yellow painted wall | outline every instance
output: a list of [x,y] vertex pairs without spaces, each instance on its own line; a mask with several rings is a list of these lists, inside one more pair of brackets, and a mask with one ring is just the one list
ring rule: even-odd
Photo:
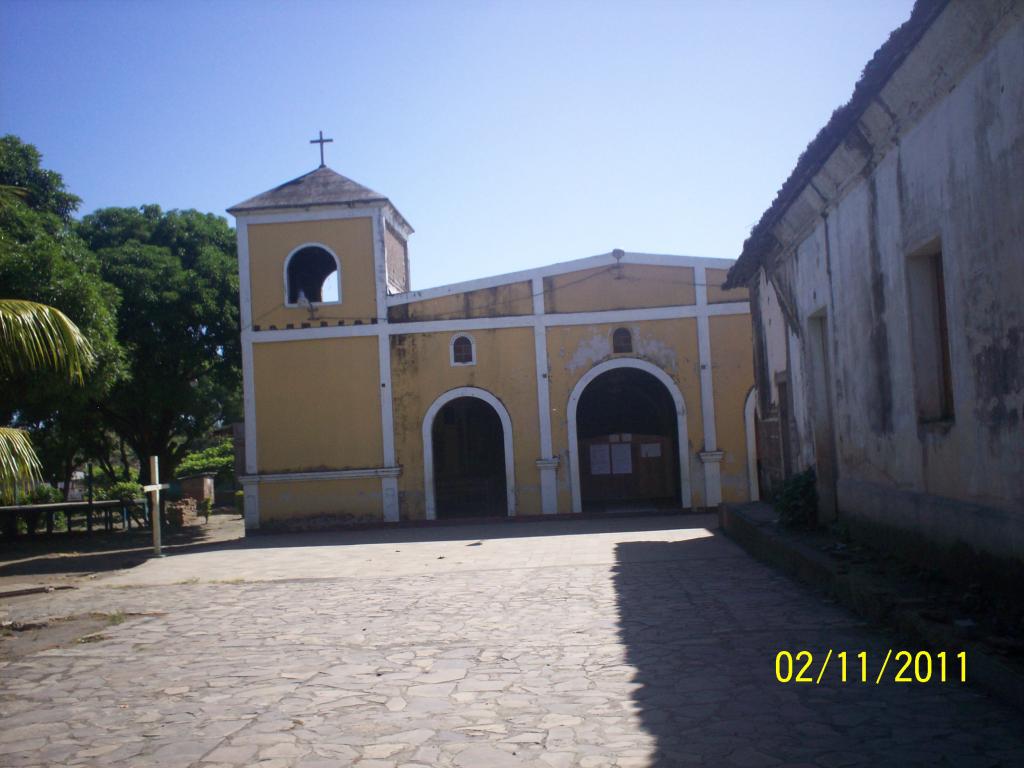
[[284,264],[289,253],[299,246],[308,243],[321,243],[333,251],[341,260],[341,304],[326,304],[319,309],[318,317],[333,324],[342,319],[349,323],[356,319],[367,321],[376,315],[372,222],[369,216],[349,219],[249,225],[248,232],[253,325],[266,329],[272,324],[281,330],[291,323],[297,328],[309,320],[309,311],[299,308],[285,308]]
[[391,350],[395,434],[397,461],[403,468],[399,483],[402,519],[422,519],[425,515],[423,461],[422,424],[427,410],[440,394],[457,387],[470,386],[486,390],[500,400],[509,412],[514,432],[515,477],[517,488],[517,514],[540,514],[539,473],[535,464],[540,455],[533,330],[529,328],[473,330],[477,360],[474,366],[451,366],[449,348],[452,332],[413,334],[392,337]]
[[749,293],[746,287],[741,287],[726,291],[721,288],[725,281],[728,270],[720,269],[706,269],[707,290],[709,303],[720,303],[744,301],[749,301]]
[[[550,392],[553,450],[560,459],[558,474],[558,507],[560,512],[571,513],[571,498],[568,449],[568,416],[566,410],[572,389],[584,374],[596,365],[614,357],[637,357],[657,365],[674,379],[682,393],[686,405],[693,503],[701,506],[704,497],[702,484],[697,474],[695,452],[701,449],[703,441],[699,386],[699,360],[696,319],[687,318],[618,324],[552,327],[547,330],[547,342],[550,371]],[[611,334],[618,327],[628,327],[633,334],[635,355],[612,355]]]
[[260,483],[259,491],[261,526],[272,527],[276,524],[289,523],[320,516],[351,522],[378,521],[382,520],[381,483],[378,478],[338,480]]
[[533,308],[531,283],[527,281],[509,284],[396,306],[389,308],[389,319],[393,322],[524,315],[532,314]]
[[692,268],[626,264],[619,267],[604,267],[548,277],[544,281],[546,312],[553,313],[580,312],[695,304],[694,272]]
[[264,343],[254,344],[254,372],[259,472],[264,473],[380,467],[382,459],[377,337],[353,337],[348,338]]
[[736,502],[749,500],[749,493],[744,416],[744,408],[747,395],[753,385],[752,342],[752,327],[749,315],[731,315],[709,318],[716,429],[719,449],[725,454],[720,466],[723,502]]

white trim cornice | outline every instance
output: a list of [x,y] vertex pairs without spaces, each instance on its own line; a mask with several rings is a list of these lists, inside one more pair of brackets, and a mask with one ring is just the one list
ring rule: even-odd
[[235,214],[238,223],[257,224],[271,224],[315,221],[369,217],[374,217],[386,205],[383,201],[367,203],[354,203],[350,206],[322,206],[299,209],[291,209],[278,212],[265,212],[241,213]]
[[398,466],[385,467],[339,470],[325,470],[321,471],[270,473],[242,475],[239,479],[245,485],[267,483],[342,480],[377,478],[397,478],[401,473],[402,468]]

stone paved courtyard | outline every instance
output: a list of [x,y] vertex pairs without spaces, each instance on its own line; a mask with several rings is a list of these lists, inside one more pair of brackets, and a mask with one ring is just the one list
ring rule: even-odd
[[6,601],[0,609],[14,619],[121,611],[127,616],[84,643],[31,654],[0,667],[0,766],[350,766],[393,768],[418,766],[580,768],[608,766],[929,765],[1024,765],[1024,721],[1019,714],[962,685],[841,684],[831,674],[819,685],[779,685],[773,665],[777,650],[866,650],[875,661],[900,642],[759,564],[715,530],[712,517],[560,522],[258,538],[236,547],[168,557],[69,591]]

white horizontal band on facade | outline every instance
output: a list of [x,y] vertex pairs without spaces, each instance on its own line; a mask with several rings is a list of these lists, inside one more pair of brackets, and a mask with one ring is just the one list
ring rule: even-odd
[[[259,331],[243,331],[243,340],[257,343],[366,336],[374,336],[384,333],[391,335],[415,333],[450,332],[510,328],[534,327],[536,316],[531,314],[505,317],[414,321],[409,322],[317,327],[294,329]],[[609,310],[573,313],[550,313],[539,317],[545,327],[623,323],[650,320],[666,320],[710,316],[749,314],[750,306],[748,301],[704,305],[684,305],[624,310]]]
[[325,481],[334,480],[380,478],[396,478],[400,476],[402,470],[401,466],[340,470],[333,470],[306,472],[269,473],[252,475],[245,475],[239,478],[244,485],[277,482]]

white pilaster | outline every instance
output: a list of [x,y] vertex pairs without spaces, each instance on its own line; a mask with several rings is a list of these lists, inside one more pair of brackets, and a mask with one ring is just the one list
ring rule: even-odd
[[[245,472],[251,475],[258,473],[258,456],[253,345],[252,336],[251,280],[247,221],[239,218],[236,225],[239,277],[239,291],[243,380],[243,408],[245,459]],[[255,529],[259,528],[259,487],[245,485],[243,494],[245,529]]]
[[553,456],[551,421],[549,373],[546,337],[546,329],[544,321],[545,307],[543,288],[543,277],[534,277],[531,281],[533,300],[535,355],[535,366],[538,408],[541,456],[537,463],[540,476],[542,514],[557,514],[557,476],[558,458]]
[[700,371],[702,424],[704,437],[704,450],[699,454],[704,466],[705,484],[705,506],[712,507],[721,504],[721,493],[720,464],[723,455],[717,448],[717,440],[713,386],[706,268],[702,266],[694,266],[697,313],[698,347]]
[[[391,467],[396,465],[391,365],[390,360],[390,342],[387,327],[386,278],[383,210],[378,210],[372,218],[373,226],[374,260],[376,279],[376,305],[380,387],[380,398],[383,462],[384,466]],[[396,476],[381,476],[382,513],[385,522],[398,522],[400,517],[398,498],[398,480]]]

